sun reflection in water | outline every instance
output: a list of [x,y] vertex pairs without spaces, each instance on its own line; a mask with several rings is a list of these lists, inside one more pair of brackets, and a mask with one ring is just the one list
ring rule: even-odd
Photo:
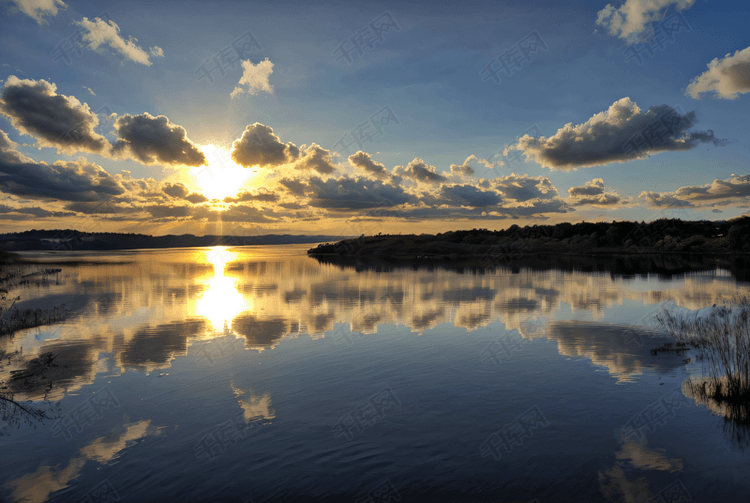
[[239,313],[250,310],[247,300],[238,291],[236,287],[237,278],[225,275],[226,264],[234,258],[235,254],[224,247],[214,247],[204,252],[205,260],[214,266],[214,276],[208,282],[208,288],[196,304],[196,313],[206,318],[216,331],[222,331],[226,333],[231,330],[232,321]]

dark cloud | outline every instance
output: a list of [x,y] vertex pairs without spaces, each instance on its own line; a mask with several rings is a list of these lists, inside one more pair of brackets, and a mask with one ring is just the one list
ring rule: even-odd
[[602,178],[596,178],[589,182],[587,182],[582,186],[575,187],[571,187],[568,191],[570,197],[592,196],[604,194],[604,183]]
[[43,80],[21,80],[14,76],[9,76],[0,95],[0,112],[7,116],[12,124],[18,131],[36,138],[41,146],[55,148],[59,151],[70,154],[79,151],[99,153],[105,152],[109,145],[107,139],[95,132],[99,119],[89,108],[87,104],[82,104],[74,97],[56,94],[56,85]]
[[517,150],[526,155],[526,161],[532,160],[547,168],[559,170],[572,170],[582,167],[588,167],[648,158],[651,154],[667,151],[687,151],[702,143],[710,142],[717,146],[723,145],[726,141],[715,138],[712,131],[702,132],[687,131],[696,123],[695,111],[683,115],[667,105],[653,106],[644,114],[636,104],[626,97],[616,102],[606,111],[597,114],[583,124],[574,125],[570,123],[558,130],[554,136],[547,138],[543,136],[536,138],[527,134],[519,139],[516,144],[505,148],[504,155],[508,155],[510,150]]
[[[32,216],[37,218],[75,216],[75,213],[71,212],[50,211],[39,207],[12,207],[4,204],[0,204],[0,214],[2,214],[1,219],[5,220],[10,219],[25,220]],[[16,215],[11,215],[15,213]]]
[[312,177],[307,180],[283,179],[279,182],[288,188],[291,192],[300,197],[304,195],[309,197],[308,206],[337,210],[354,210],[396,206],[417,199],[405,192],[402,188],[384,183],[378,180],[363,178],[357,178],[341,177],[337,179],[331,177],[325,181],[317,177]]
[[278,201],[279,197],[278,195],[265,189],[260,189],[254,192],[243,190],[242,189],[236,197],[226,197],[223,201],[227,203],[248,202],[254,201],[265,202],[274,202]]
[[512,174],[508,176],[487,180],[483,185],[500,192],[506,200],[522,202],[536,199],[540,199],[544,200],[559,197],[559,193],[548,178],[542,176],[534,177],[527,175],[520,175]]
[[483,190],[471,185],[446,185],[441,187],[435,202],[439,204],[446,204],[452,206],[485,207],[498,205],[502,201],[502,196],[498,192]]
[[208,198],[201,194],[195,193],[190,193],[186,186],[181,183],[170,183],[168,182],[160,189],[166,194],[174,198],[186,200],[194,204],[202,203],[208,201]]
[[0,131],[0,190],[5,193],[35,199],[57,199],[69,201],[90,201],[99,200],[103,197],[123,194],[125,190],[120,177],[114,177],[99,166],[82,159],[73,162],[57,161],[52,165],[42,162],[36,162],[14,150],[14,144],[3,131]]
[[188,195],[189,191],[186,186],[180,183],[166,183],[162,189],[163,192],[170,196],[174,198],[183,198]]
[[330,151],[325,149],[314,143],[312,143],[309,147],[305,148],[304,145],[301,149],[303,153],[302,157],[295,163],[295,167],[298,169],[307,171],[312,170],[324,175],[329,174],[336,170],[332,163],[332,156]]
[[406,167],[402,166],[397,166],[393,169],[395,174],[421,183],[432,184],[440,184],[448,181],[446,177],[437,173],[435,166],[429,165],[419,158],[414,158]]
[[190,166],[199,166],[206,163],[205,155],[194,143],[187,138],[186,130],[181,126],[171,123],[166,116],[151,116],[148,112],[140,115],[133,116],[126,114],[118,117],[114,125],[119,139],[113,144],[113,151],[116,155],[132,157],[144,164],[182,164]]
[[372,177],[383,180],[387,179],[391,177],[391,173],[386,169],[384,165],[373,160],[369,154],[362,151],[359,151],[348,158],[351,165],[355,167],[363,170]]
[[570,204],[577,206],[590,205],[602,207],[618,205],[622,200],[618,194],[611,192],[605,192],[604,181],[600,178],[596,178],[591,181],[587,182],[582,186],[575,186],[568,189]]
[[243,167],[257,166],[262,167],[273,167],[289,163],[299,158],[299,150],[292,142],[285,144],[280,141],[279,137],[274,134],[272,128],[259,123],[255,123],[247,126],[240,139],[233,142],[231,154],[232,160]]
[[21,132],[36,138],[40,146],[55,148],[62,153],[90,152],[109,157],[131,157],[144,164],[183,164],[191,166],[198,166],[206,163],[206,157],[195,144],[188,139],[184,128],[170,122],[166,116],[154,117],[147,113],[133,116],[127,114],[116,118],[114,125],[118,138],[112,146],[105,137],[94,132],[99,123],[98,118],[85,103],[81,104],[75,97],[56,94],[56,85],[43,80],[21,80],[12,75],[6,82],[0,95],[0,112],[9,117],[11,124]]

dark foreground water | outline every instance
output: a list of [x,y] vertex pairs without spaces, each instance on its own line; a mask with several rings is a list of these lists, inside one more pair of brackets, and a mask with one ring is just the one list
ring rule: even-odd
[[[749,457],[746,430],[723,417],[721,407],[697,404],[682,393],[685,379],[702,371],[694,356],[650,352],[666,340],[653,316],[662,309],[693,311],[750,291],[722,269],[663,278],[520,268],[481,273],[409,268],[381,272],[323,265],[305,256],[306,246],[188,249],[58,255],[26,255],[63,269],[48,282],[22,287],[20,309],[64,304],[71,314],[63,324],[22,331],[0,340],[3,352],[21,351],[27,361],[47,351],[58,356],[45,381],[18,392],[16,399],[59,402],[59,419],[13,429],[0,439],[0,497],[12,502],[76,501],[231,501],[244,502],[299,501],[612,502],[750,501]],[[16,367],[6,365],[0,371],[3,382]]]

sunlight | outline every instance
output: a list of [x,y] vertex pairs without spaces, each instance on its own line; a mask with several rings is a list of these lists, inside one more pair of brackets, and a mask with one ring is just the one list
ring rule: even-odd
[[191,181],[208,199],[222,199],[235,195],[249,182],[257,177],[257,170],[244,168],[236,164],[231,158],[230,152],[221,147],[212,144],[200,146],[206,157],[208,165],[194,167],[190,168]]
[[204,252],[206,261],[214,265],[214,277],[208,281],[208,289],[196,303],[196,313],[208,320],[217,331],[226,331],[231,330],[232,320],[240,313],[251,309],[246,299],[237,291],[235,278],[225,276],[225,266],[234,257],[234,253],[230,252],[224,247],[215,247]]

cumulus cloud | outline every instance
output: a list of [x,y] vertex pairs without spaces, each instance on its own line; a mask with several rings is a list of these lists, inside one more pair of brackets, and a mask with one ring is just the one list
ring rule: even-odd
[[572,170],[582,167],[588,167],[648,158],[651,154],[667,151],[684,151],[692,149],[701,143],[710,142],[717,146],[723,145],[725,140],[715,138],[712,131],[688,131],[696,122],[695,111],[683,115],[667,105],[653,106],[645,113],[627,97],[616,102],[606,111],[596,114],[583,124],[575,125],[570,123],[558,130],[554,136],[536,138],[527,134],[520,138],[516,144],[505,148],[504,156],[511,150],[517,150],[526,155],[526,160],[532,160],[545,167],[555,170]]
[[56,94],[57,88],[55,84],[42,80],[36,81],[28,79],[22,80],[10,75],[5,83],[0,98],[0,112],[9,118],[12,125],[22,133],[35,137],[41,146],[55,148],[61,152],[70,154],[79,151],[102,153],[109,145],[109,141],[94,131],[98,124],[98,118],[85,103],[81,104],[75,97]]
[[703,207],[726,206],[730,205],[740,207],[750,202],[750,175],[738,175],[732,174],[728,180],[715,179],[712,183],[700,186],[683,186],[672,192],[661,192],[645,191],[641,193],[639,197],[647,202],[650,207],[658,208],[677,207]]
[[254,66],[250,60],[240,62],[243,69],[243,74],[238,84],[229,96],[234,98],[244,93],[255,95],[262,91],[273,94],[273,85],[269,84],[269,79],[273,71],[274,64],[267,58]]
[[309,147],[302,146],[300,149],[301,155],[299,160],[295,164],[295,168],[303,170],[313,170],[321,174],[329,174],[336,170],[332,163],[332,155],[330,151],[321,147],[313,142]]
[[714,92],[716,97],[730,100],[737,99],[739,95],[750,92],[750,47],[736,51],[734,55],[727,54],[724,58],[716,58],[707,65],[708,69],[702,74],[694,78],[687,88],[686,94],[697,100],[702,94]]
[[[451,164],[450,168],[451,174],[454,178],[460,179],[465,177],[469,177],[474,176],[475,172],[474,168],[469,165],[470,160],[477,160],[476,156],[472,154],[466,159],[462,165]],[[484,161],[483,164],[487,169],[491,169],[491,162],[489,167],[488,165],[489,161],[482,160],[479,162]]]
[[435,166],[429,165],[419,158],[414,158],[406,167],[402,166],[396,166],[393,170],[395,174],[404,178],[410,179],[420,183],[429,184],[438,184],[447,182],[449,180],[444,176],[437,173]]
[[348,157],[348,160],[351,165],[362,170],[367,174],[376,179],[385,180],[390,178],[391,174],[384,165],[373,160],[369,154],[362,151],[359,151]]
[[162,186],[162,191],[168,195],[174,198],[183,198],[188,195],[189,191],[186,186],[180,183],[165,183],[163,187]]
[[272,128],[259,123],[255,123],[247,126],[240,139],[233,142],[231,154],[232,160],[243,167],[257,166],[262,167],[274,167],[292,162],[299,157],[299,149],[291,142],[285,144],[280,141],[279,137],[274,134]]
[[537,199],[544,200],[559,198],[560,194],[548,177],[510,174],[512,175],[484,181],[482,185],[498,191],[502,194],[505,200],[520,202],[524,202]]
[[416,200],[413,196],[406,193],[403,188],[367,178],[351,178],[346,176],[324,180],[315,175],[306,180],[290,178],[282,179],[280,183],[293,195],[309,197],[309,206],[334,210],[358,210],[379,207],[390,207],[399,205]]
[[106,138],[95,131],[100,121],[86,103],[81,103],[74,97],[57,94],[55,84],[42,80],[22,80],[10,75],[0,94],[0,112],[8,117],[12,125],[21,132],[36,138],[40,146],[55,148],[61,153],[92,152],[108,157],[131,157],[145,164],[183,164],[198,167],[206,162],[204,154],[187,137],[185,129],[172,123],[164,116],[154,117],[147,113],[133,116],[127,114],[116,118],[114,125],[118,138],[112,146]]
[[153,65],[148,56],[163,56],[163,52],[161,48],[154,46],[147,52],[137,45],[137,40],[131,36],[126,41],[120,34],[120,28],[113,20],[103,20],[97,17],[92,21],[85,17],[81,21],[75,22],[85,30],[82,36],[82,43],[86,44],[91,50],[98,50],[102,49],[106,46],[119,53],[129,60],[148,66]]
[[570,204],[577,206],[590,205],[602,207],[611,206],[619,204],[622,200],[620,196],[613,192],[605,192],[604,180],[600,178],[596,178],[591,181],[587,182],[582,186],[575,186],[568,189],[569,199]]
[[155,117],[147,113],[134,116],[127,114],[117,117],[114,126],[119,138],[113,145],[113,152],[120,156],[131,156],[145,164],[182,164],[190,166],[199,166],[206,163],[205,155],[192,141],[187,138],[186,130],[181,126],[171,123],[167,117],[162,115]]
[[645,31],[649,23],[661,20],[669,7],[674,5],[677,11],[686,10],[693,6],[696,0],[627,0],[620,7],[616,8],[611,4],[607,4],[603,10],[599,10],[596,24],[607,28],[611,35],[624,39],[631,43],[638,41],[639,36]]
[[17,7],[19,11],[35,19],[39,24],[43,24],[45,21],[44,16],[48,15],[54,18],[58,13],[58,7],[67,8],[66,4],[60,0],[11,0]]
[[112,176],[99,166],[83,159],[73,162],[57,161],[52,165],[42,162],[36,162],[14,150],[15,144],[0,130],[0,190],[5,193],[32,199],[55,199],[71,201],[84,201],[97,200],[103,197],[122,194],[126,191],[120,180]]

